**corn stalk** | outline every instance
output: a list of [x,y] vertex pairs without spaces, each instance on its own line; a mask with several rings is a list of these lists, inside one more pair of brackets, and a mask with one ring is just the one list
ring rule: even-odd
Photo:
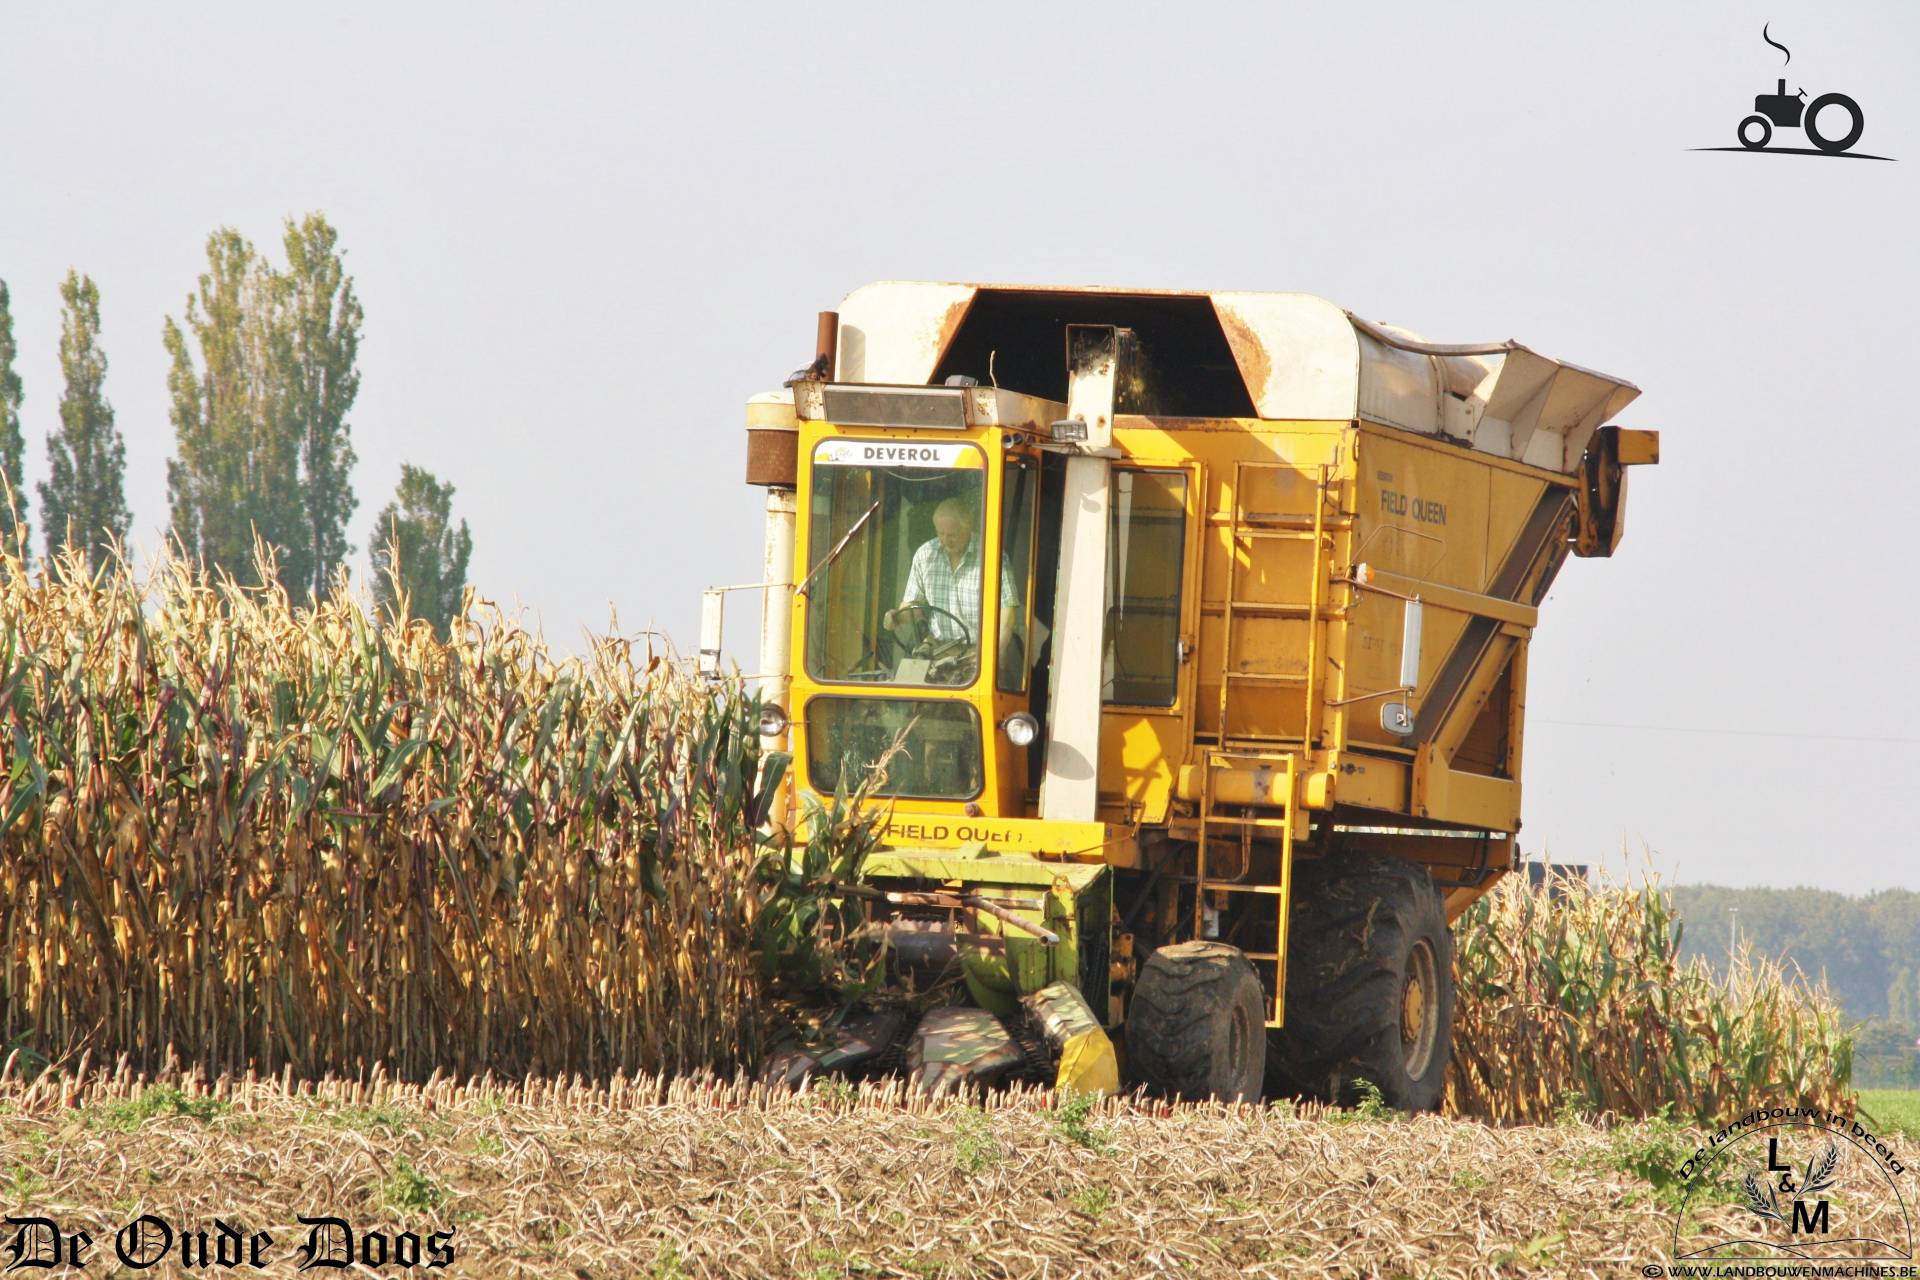
[[383,1067],[403,1077],[482,1071],[549,1074],[724,1069],[755,1057],[766,1024],[754,942],[761,899],[752,816],[764,808],[756,703],[734,682],[698,683],[665,656],[610,636],[579,658],[556,659],[533,633],[473,597],[445,643],[423,624],[383,625],[341,586],[315,607],[295,609],[280,589],[249,589],[172,562],[139,584],[119,565],[91,577],[71,558],[32,577],[12,558],[0,560],[0,1051],[18,1043],[56,1060],[82,1051],[156,1068],[169,1053],[210,1072],[289,1069],[306,1076]]
[[1669,1106],[1675,1116],[1710,1123],[1729,1119],[1756,1103],[1807,1102],[1835,1110],[1851,1109],[1852,1040],[1832,995],[1793,969],[1743,950],[1729,974],[1716,973],[1702,961],[1680,962],[1680,923],[1656,880],[1631,888],[1557,876],[1542,891],[1511,877],[1456,924],[1458,1001],[1448,1110],[1504,1122],[1540,1122],[1569,1111],[1645,1117]]

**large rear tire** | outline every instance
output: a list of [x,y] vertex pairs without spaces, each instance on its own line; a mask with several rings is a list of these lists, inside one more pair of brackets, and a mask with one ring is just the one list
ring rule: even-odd
[[[1844,153],[1861,137],[1864,127],[1863,113],[1856,102],[1847,95],[1830,92],[1817,98],[1807,106],[1803,124],[1804,131],[1817,149],[1831,154]],[[1847,113],[1849,120],[1847,132],[1837,137],[1825,136],[1818,131],[1818,119],[1822,109],[1829,106],[1837,107]]]
[[1271,1037],[1270,1076],[1276,1090],[1352,1104],[1363,1079],[1376,1086],[1387,1103],[1403,1111],[1437,1110],[1444,1093],[1455,997],[1452,942],[1441,899],[1427,871],[1418,864],[1386,855],[1337,855],[1295,865],[1284,1026]]
[[1265,992],[1250,962],[1234,947],[1220,942],[1190,941],[1156,949],[1143,964],[1127,1013],[1126,1044],[1130,1074],[1153,1090],[1192,1100],[1252,1101],[1260,1098],[1264,1071],[1267,1006]]

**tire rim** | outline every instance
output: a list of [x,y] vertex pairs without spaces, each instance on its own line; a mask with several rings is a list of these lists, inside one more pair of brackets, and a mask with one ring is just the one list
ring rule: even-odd
[[1401,1000],[1401,1041],[1408,1075],[1415,1080],[1423,1078],[1431,1065],[1438,1037],[1437,969],[1433,950],[1429,940],[1419,939],[1408,956]]

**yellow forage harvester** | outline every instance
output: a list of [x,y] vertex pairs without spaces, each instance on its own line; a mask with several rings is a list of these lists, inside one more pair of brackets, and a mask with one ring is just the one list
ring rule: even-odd
[[1306,295],[878,282],[820,316],[812,362],[748,405],[748,482],[767,491],[765,581],[706,594],[702,658],[718,669],[727,594],[748,589],[766,599],[760,654],[766,746],[793,759],[775,821],[802,829],[815,801],[867,789],[880,840],[859,870],[860,936],[883,943],[897,992],[963,988],[968,1004],[916,1022],[873,1004],[779,1061],[785,1078],[902,1060],[930,1087],[1038,1068],[1067,1084],[1114,1078],[1185,1096],[1251,1099],[1265,1086],[1346,1099],[1364,1078],[1399,1108],[1431,1109],[1443,1098],[1455,1000],[1450,925],[1516,862],[1528,645],[1547,591],[1569,557],[1609,557],[1621,539],[1628,467],[1657,462],[1658,436],[1612,421],[1639,393],[1630,383],[1507,342],[1442,346]]

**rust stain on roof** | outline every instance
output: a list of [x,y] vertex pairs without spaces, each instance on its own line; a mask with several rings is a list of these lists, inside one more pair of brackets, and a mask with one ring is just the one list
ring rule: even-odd
[[1263,343],[1256,332],[1244,323],[1235,312],[1214,302],[1214,310],[1243,379],[1249,398],[1258,407],[1267,387],[1271,371],[1271,361]]
[[935,368],[944,359],[951,342],[971,307],[974,298],[978,294],[971,294],[967,297],[952,303],[947,307],[941,321],[935,346]]

